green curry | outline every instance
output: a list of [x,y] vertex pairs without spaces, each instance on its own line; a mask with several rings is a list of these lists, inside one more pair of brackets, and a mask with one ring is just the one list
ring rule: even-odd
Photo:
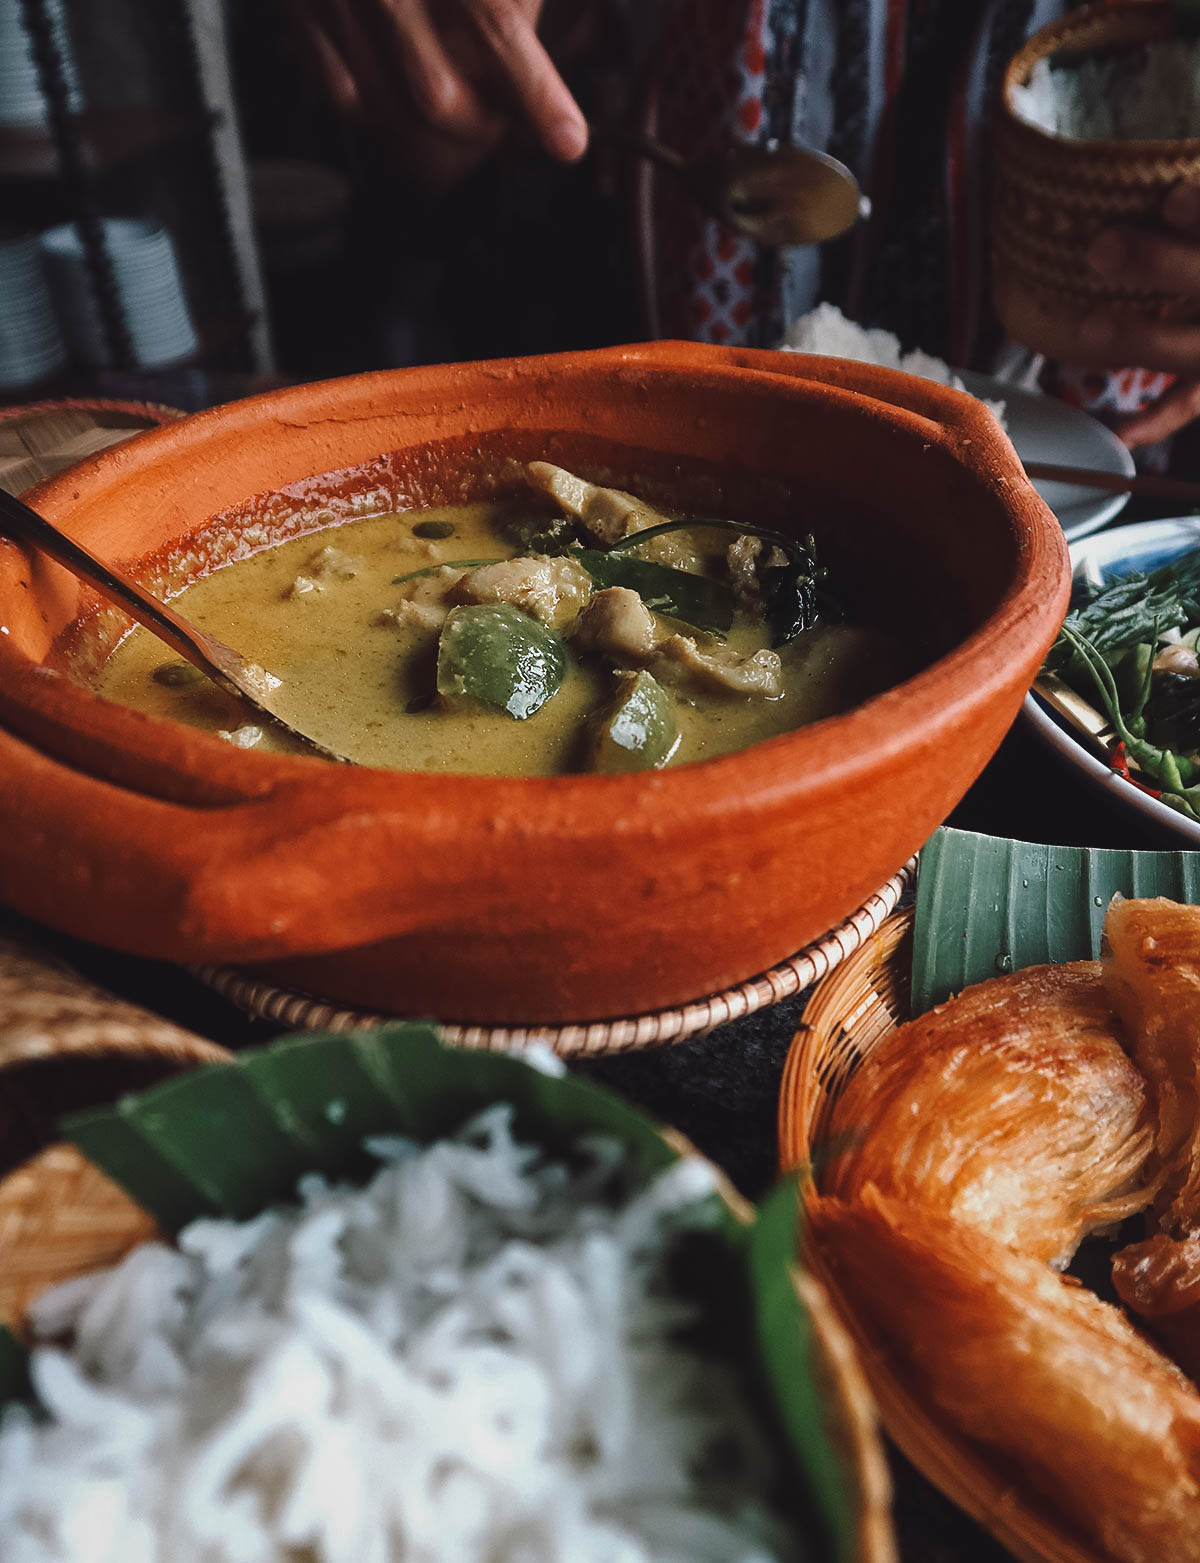
[[[530,482],[552,496],[563,515],[549,516],[544,505],[507,501],[371,517],[263,550],[193,583],[179,597],[182,612],[284,681],[275,698],[282,716],[358,763],[407,770],[536,775],[659,767],[721,755],[845,709],[896,682],[905,672],[895,642],[878,631],[842,622],[820,603],[819,573],[806,546],[716,523],[673,524],[626,494],[597,488],[545,463],[533,463]],[[147,631],[134,629],[101,670],[99,693],[136,709],[216,732],[239,745],[280,752],[294,745],[166,651]]]

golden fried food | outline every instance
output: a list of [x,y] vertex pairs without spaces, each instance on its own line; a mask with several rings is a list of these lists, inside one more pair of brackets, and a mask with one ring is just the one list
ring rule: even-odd
[[1066,1266],[1083,1236],[1143,1208],[1150,1197],[1143,1168],[1154,1139],[1144,1082],[1125,1054],[1098,962],[1035,967],[981,984],[901,1027],[883,1042],[848,1084],[833,1118],[833,1146],[840,1151],[821,1180],[824,1191],[850,1201],[866,1186],[941,1213],[1056,1267]]
[[1149,1085],[1157,1121],[1154,1157],[1161,1174],[1161,1187],[1153,1206],[1162,1230],[1181,1237],[1200,1224],[1200,908],[1157,899],[1113,901],[1105,920],[1105,937],[1112,954],[1105,970],[1109,991],[1128,1032],[1132,1058]]
[[1113,1282],[1122,1301],[1138,1315],[1175,1361],[1200,1382],[1200,909],[1161,899],[1114,901],[1106,917],[1105,934],[1111,955],[1105,972],[1113,1000],[1127,1025],[1133,1058],[1149,1084],[1157,1124],[1153,1160],[1161,1187],[1153,1206],[1158,1231],[1146,1240],[1123,1249],[1113,1258]]
[[1200,1383],[1200,1232],[1192,1232],[1181,1239],[1160,1232],[1143,1242],[1127,1246],[1113,1257],[1112,1280],[1122,1302],[1139,1316],[1175,1362]]
[[1120,1563],[1192,1563],[1200,1558],[1200,1395],[1175,1367],[1141,1338],[1118,1309],[1002,1243],[935,1210],[900,1204],[865,1186],[853,1205],[825,1197],[812,1202],[812,1236],[856,1316],[870,1326],[871,1339],[914,1394],[936,1407],[943,1422],[982,1449],[987,1459],[1003,1459],[1046,1509]]

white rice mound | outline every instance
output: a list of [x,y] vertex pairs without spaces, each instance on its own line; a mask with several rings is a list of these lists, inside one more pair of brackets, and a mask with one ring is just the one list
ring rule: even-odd
[[695,1311],[666,1289],[663,1252],[683,1213],[712,1192],[712,1170],[695,1159],[681,1161],[631,1198],[611,1199],[627,1153],[613,1141],[582,1140],[570,1167],[513,1140],[509,1107],[489,1108],[454,1138],[423,1149],[400,1138],[370,1143],[384,1164],[362,1191],[306,1177],[294,1207],[272,1209],[252,1221],[197,1220],[180,1235],[177,1247],[143,1244],[117,1266],[58,1286],[38,1301],[34,1329],[42,1340],[70,1337],[70,1347],[42,1343],[31,1356],[40,1414],[11,1406],[0,1423],[0,1555],[5,1563],[726,1563],[758,1563],[800,1556],[798,1537],[766,1506],[776,1464],[730,1366],[675,1339]]
[[1098,55],[1052,66],[1046,58],[1036,63],[1027,84],[1013,89],[1013,108],[1021,119],[1051,134],[1081,140],[1174,140],[1200,136],[1200,40],[1161,40],[1123,53]]
[[[825,302],[793,323],[780,346],[782,350],[843,358],[903,371],[963,392],[966,386],[944,361],[919,349],[904,352],[898,337],[882,328],[864,328],[848,318],[835,305]],[[1003,402],[983,402],[1003,426],[1005,406]]]

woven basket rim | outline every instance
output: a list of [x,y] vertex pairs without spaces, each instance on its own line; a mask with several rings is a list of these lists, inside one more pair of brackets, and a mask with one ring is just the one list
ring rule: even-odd
[[1100,158],[1119,158],[1125,162],[1164,158],[1200,157],[1200,136],[1183,138],[1155,138],[1124,140],[1114,138],[1084,139],[1048,131],[1019,116],[1012,102],[1013,88],[1026,85],[1034,64],[1055,51],[1061,39],[1078,31],[1082,24],[1135,17],[1147,23],[1170,21],[1175,10],[1169,0],[1100,0],[1080,7],[1037,30],[1013,56],[1005,70],[998,102],[998,115],[1007,134],[1018,133],[1046,150],[1059,149],[1093,153]]
[[[913,881],[916,859],[911,859],[835,928],[773,967],[725,990],[686,1004],[636,1016],[560,1025],[494,1026],[466,1023],[438,1023],[443,1042],[465,1048],[518,1053],[530,1047],[549,1047],[562,1058],[604,1056],[685,1042],[795,996],[831,973],[885,922]],[[189,968],[192,974],[256,1019],[267,1020],[294,1030],[346,1031],[391,1023],[408,1017],[354,1009],[309,993],[284,989],[234,968],[204,965]]]
[[108,398],[67,398],[63,399],[47,399],[0,408],[0,424],[49,413],[58,413],[74,411],[99,413],[110,412],[144,419],[153,426],[181,420],[190,416],[186,411],[166,404]]
[[[902,1374],[895,1371],[871,1330],[862,1324],[842,1293],[816,1245],[808,1249],[806,1259],[855,1345],[884,1428],[909,1461],[948,1498],[1024,1563],[1112,1563],[1108,1555],[1094,1550],[995,1469],[995,1458],[944,1424]],[[819,1067],[825,1052],[818,1032],[802,1022],[786,1058],[779,1100],[779,1147],[781,1168],[801,1167],[805,1202],[817,1195],[810,1158],[809,1113],[826,1089]],[[892,912],[876,933],[837,970],[817,984],[806,1007],[805,1019],[816,1005],[821,1023],[823,1000],[827,1000],[831,1021],[843,1036],[852,1033],[856,1017],[852,1013],[841,1025],[836,1018],[841,991],[853,992],[856,982],[904,957],[915,913],[911,906]],[[882,1035],[890,1035],[898,1023],[893,1015],[893,1025]]]

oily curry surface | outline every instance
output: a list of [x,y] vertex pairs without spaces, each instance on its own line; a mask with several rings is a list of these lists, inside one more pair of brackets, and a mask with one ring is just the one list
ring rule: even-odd
[[[176,598],[181,612],[283,680],[274,698],[282,717],[360,764],[405,770],[522,775],[643,768],[715,757],[847,708],[907,676],[897,646],[877,630],[840,622],[818,623],[771,652],[771,632],[751,595],[738,600],[727,629],[711,633],[661,612],[661,598],[602,586],[570,556],[548,560],[516,539],[545,522],[510,500],[363,518],[270,548],[198,579]],[[130,707],[220,734],[238,745],[285,752],[297,746],[169,654],[150,633],[136,628],[118,646],[99,675],[98,692]],[[725,570],[730,538],[696,531],[659,540],[659,561],[717,582]],[[506,572],[488,561],[519,561]],[[638,550],[653,558],[654,543]]]

